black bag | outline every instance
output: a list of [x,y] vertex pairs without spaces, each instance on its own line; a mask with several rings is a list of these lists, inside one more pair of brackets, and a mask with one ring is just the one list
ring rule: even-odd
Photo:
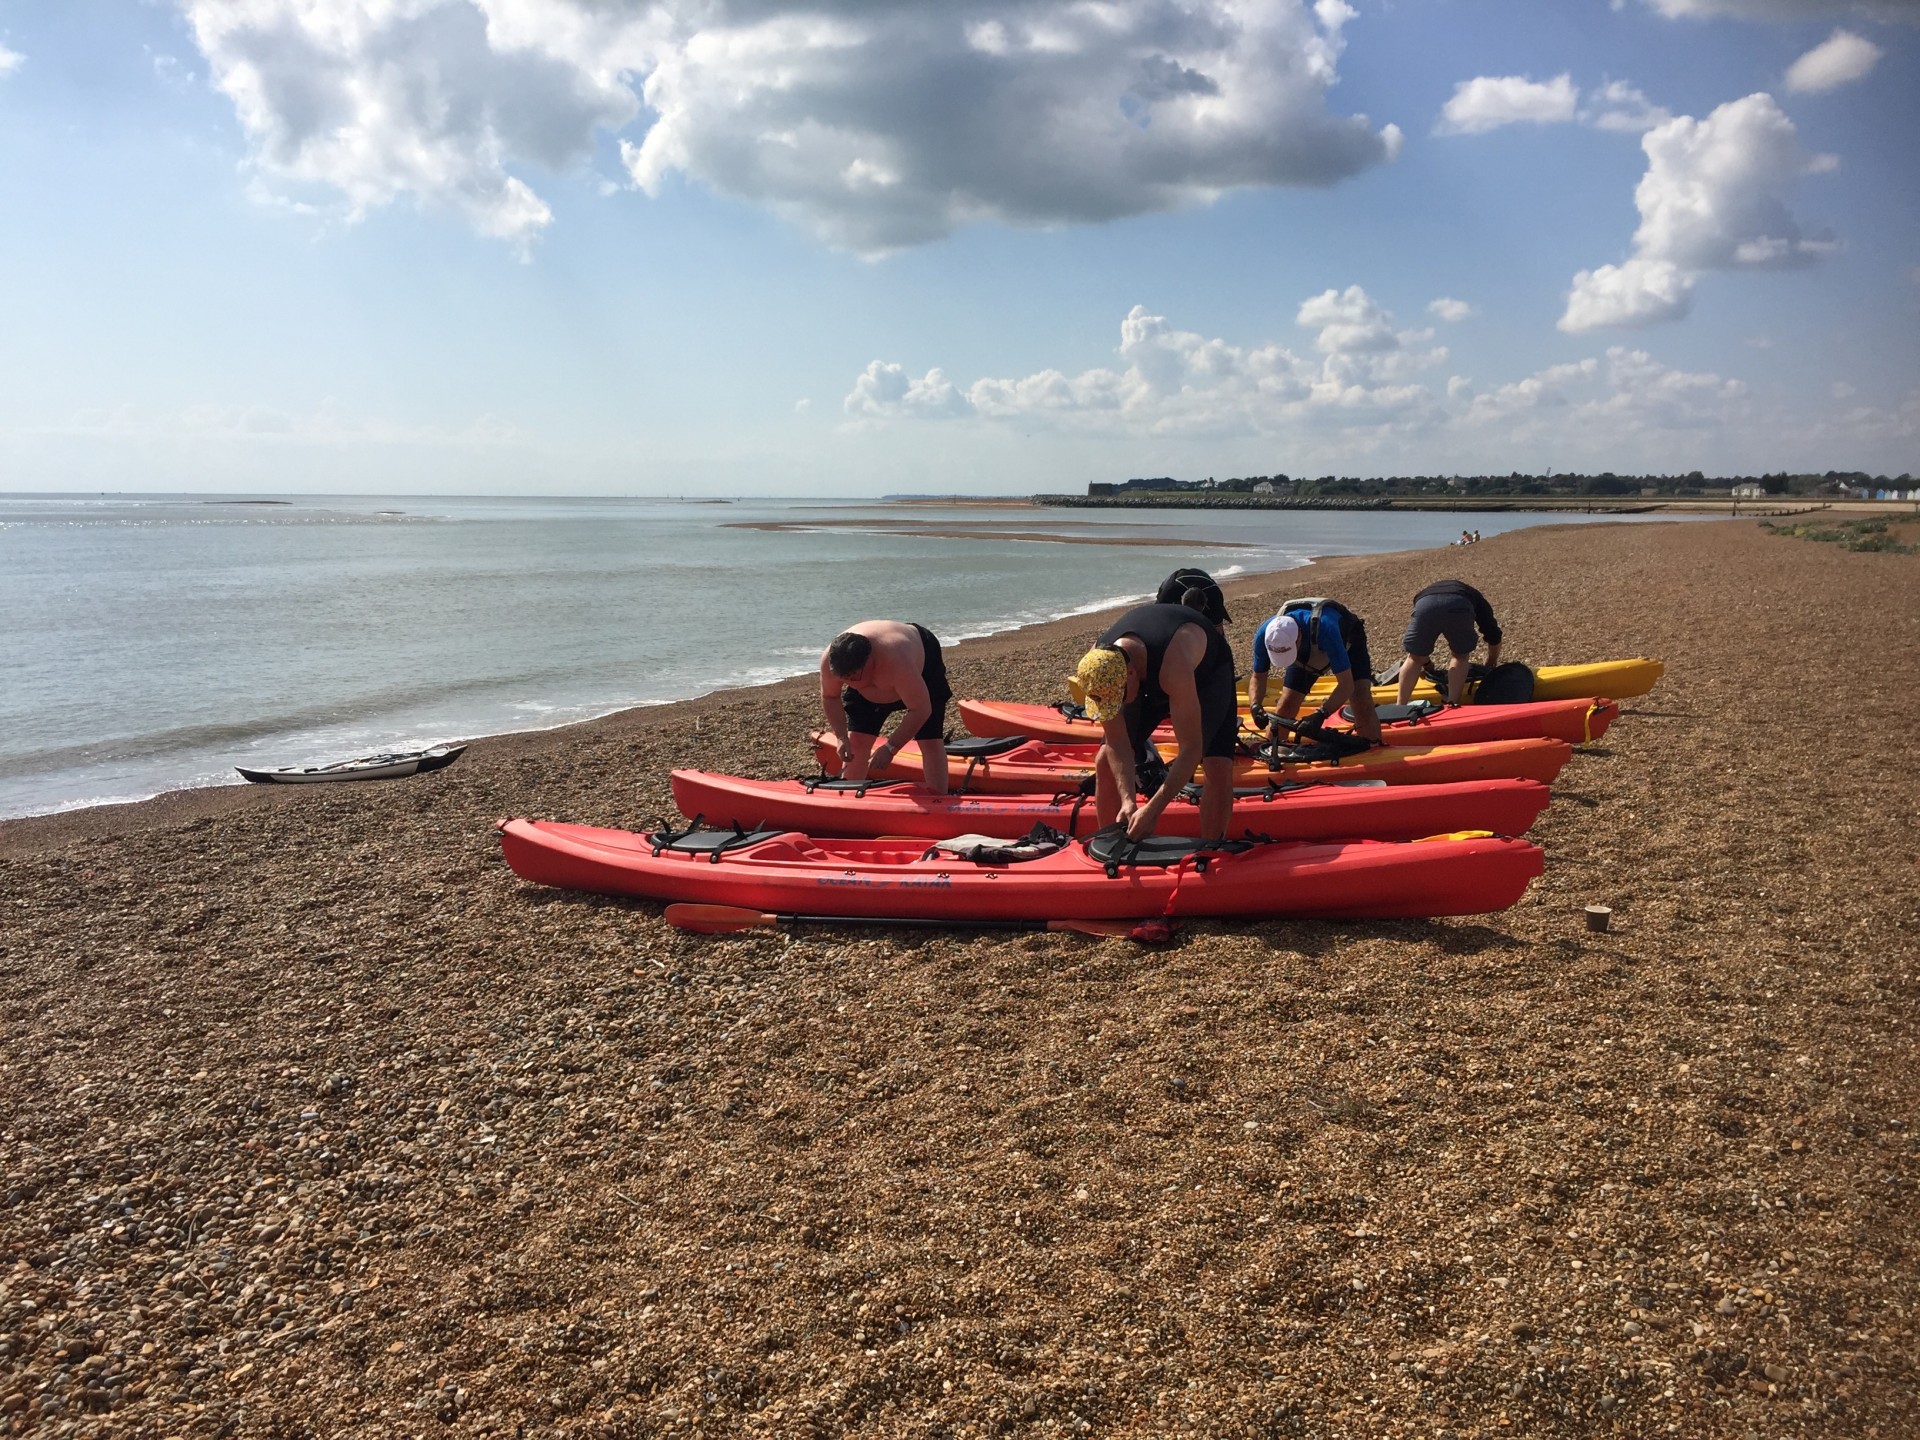
[[1478,681],[1473,703],[1502,705],[1527,703],[1533,700],[1535,684],[1534,672],[1522,662],[1507,662],[1492,668]]

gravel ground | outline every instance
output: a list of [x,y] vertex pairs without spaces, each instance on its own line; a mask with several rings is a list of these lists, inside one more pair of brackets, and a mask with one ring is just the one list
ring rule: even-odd
[[[1415,588],[1454,573],[1489,592],[1517,657],[1543,662],[1658,654],[1668,678],[1569,768],[1540,827],[1548,873],[1514,910],[1470,921],[1192,926],[1166,951],[1076,936],[812,930],[705,939],[671,931],[653,907],[527,887],[503,867],[487,822],[509,812],[635,826],[665,812],[672,765],[800,774],[816,703],[798,682],[476,745],[449,771],[380,786],[204,791],[0,828],[0,1435],[546,1435],[1899,1436],[1920,1432],[1915,1306],[1915,762],[1909,676],[1920,647],[1920,558],[1845,552],[1728,523],[1529,529],[1456,550],[1348,560],[1236,587],[1237,645],[1280,593],[1331,589],[1374,618],[1376,652],[1390,654]],[[957,647],[958,689],[1044,701],[1102,618]],[[1587,902],[1614,906],[1613,934],[1583,930]]]

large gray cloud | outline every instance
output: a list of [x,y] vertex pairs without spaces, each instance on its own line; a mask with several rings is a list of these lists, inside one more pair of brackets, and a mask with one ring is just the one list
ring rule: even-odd
[[266,177],[336,191],[357,212],[406,195],[460,211],[486,232],[526,240],[551,218],[522,171],[564,169],[590,152],[597,131],[619,132],[632,181],[655,194],[672,173],[770,207],[833,244],[870,254],[930,240],[982,219],[1032,226],[1081,223],[1196,204],[1238,187],[1332,184],[1393,156],[1400,132],[1327,110],[1350,7],[1339,0],[1113,0],[1064,5],[1052,0],[818,0],[803,6],[748,0],[180,0],[217,87],[232,99]]

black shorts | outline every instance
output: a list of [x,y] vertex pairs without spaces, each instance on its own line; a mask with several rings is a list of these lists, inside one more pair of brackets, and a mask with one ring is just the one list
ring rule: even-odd
[[[1342,637],[1347,649],[1355,686],[1372,686],[1374,675],[1364,621],[1352,616],[1352,625],[1343,627]],[[1297,663],[1287,667],[1282,678],[1282,688],[1303,693],[1310,691],[1319,673]]]
[[1434,595],[1416,600],[1409,625],[1403,637],[1403,649],[1406,654],[1430,658],[1438,638],[1444,637],[1455,658],[1464,658],[1473,652],[1478,643],[1473,603],[1464,596]]
[[[922,676],[927,686],[932,707],[928,719],[911,738],[917,741],[943,740],[946,710],[952,696],[939,641],[926,627],[916,625],[925,653]],[[847,716],[850,735],[879,736],[887,718],[908,708],[902,701],[876,702],[868,699],[851,686],[843,687],[841,698]]]
[[[1217,675],[1202,688],[1199,694],[1204,758],[1233,758],[1237,753],[1239,734],[1239,705],[1236,684],[1230,667],[1223,667]],[[1145,757],[1154,729],[1170,718],[1168,704],[1163,696],[1138,699],[1126,707],[1124,713],[1137,764]]]

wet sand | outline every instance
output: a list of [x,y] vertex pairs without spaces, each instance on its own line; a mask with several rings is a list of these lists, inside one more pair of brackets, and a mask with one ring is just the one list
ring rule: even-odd
[[[795,522],[733,522],[727,527],[767,531],[804,531],[839,528],[899,536],[1108,546],[1167,547],[1165,536],[1151,532],[1151,527],[1143,522],[1138,528],[1150,532],[1139,535],[1100,534],[1074,535],[1023,529],[1018,522],[953,522],[937,525],[912,525],[881,520],[866,519]],[[1233,542],[1189,540],[1182,543],[1194,549],[1238,548]]]
[[[1455,574],[1489,593],[1517,657],[1548,663],[1653,653],[1668,677],[1569,767],[1539,828],[1548,871],[1518,907],[1481,919],[1367,924],[1194,924],[1166,951],[1070,935],[758,933],[713,941],[672,932],[654,906],[531,888],[502,867],[488,821],[511,812],[635,827],[666,813],[672,766],[802,774],[818,703],[806,679],[475,745],[448,771],[388,785],[207,790],[0,827],[0,1433],[103,1435],[1473,1435],[1896,1436],[1916,1432],[1915,825],[1920,799],[1908,704],[1920,557],[1848,553],[1734,523],[1531,528],[1455,550],[1350,558],[1229,586],[1237,649],[1283,593],[1334,592],[1370,618],[1376,655],[1390,654],[1415,588]],[[1091,616],[953,648],[956,690],[1044,702],[1105,617]],[[1585,932],[1586,903],[1613,906],[1613,933]]]

